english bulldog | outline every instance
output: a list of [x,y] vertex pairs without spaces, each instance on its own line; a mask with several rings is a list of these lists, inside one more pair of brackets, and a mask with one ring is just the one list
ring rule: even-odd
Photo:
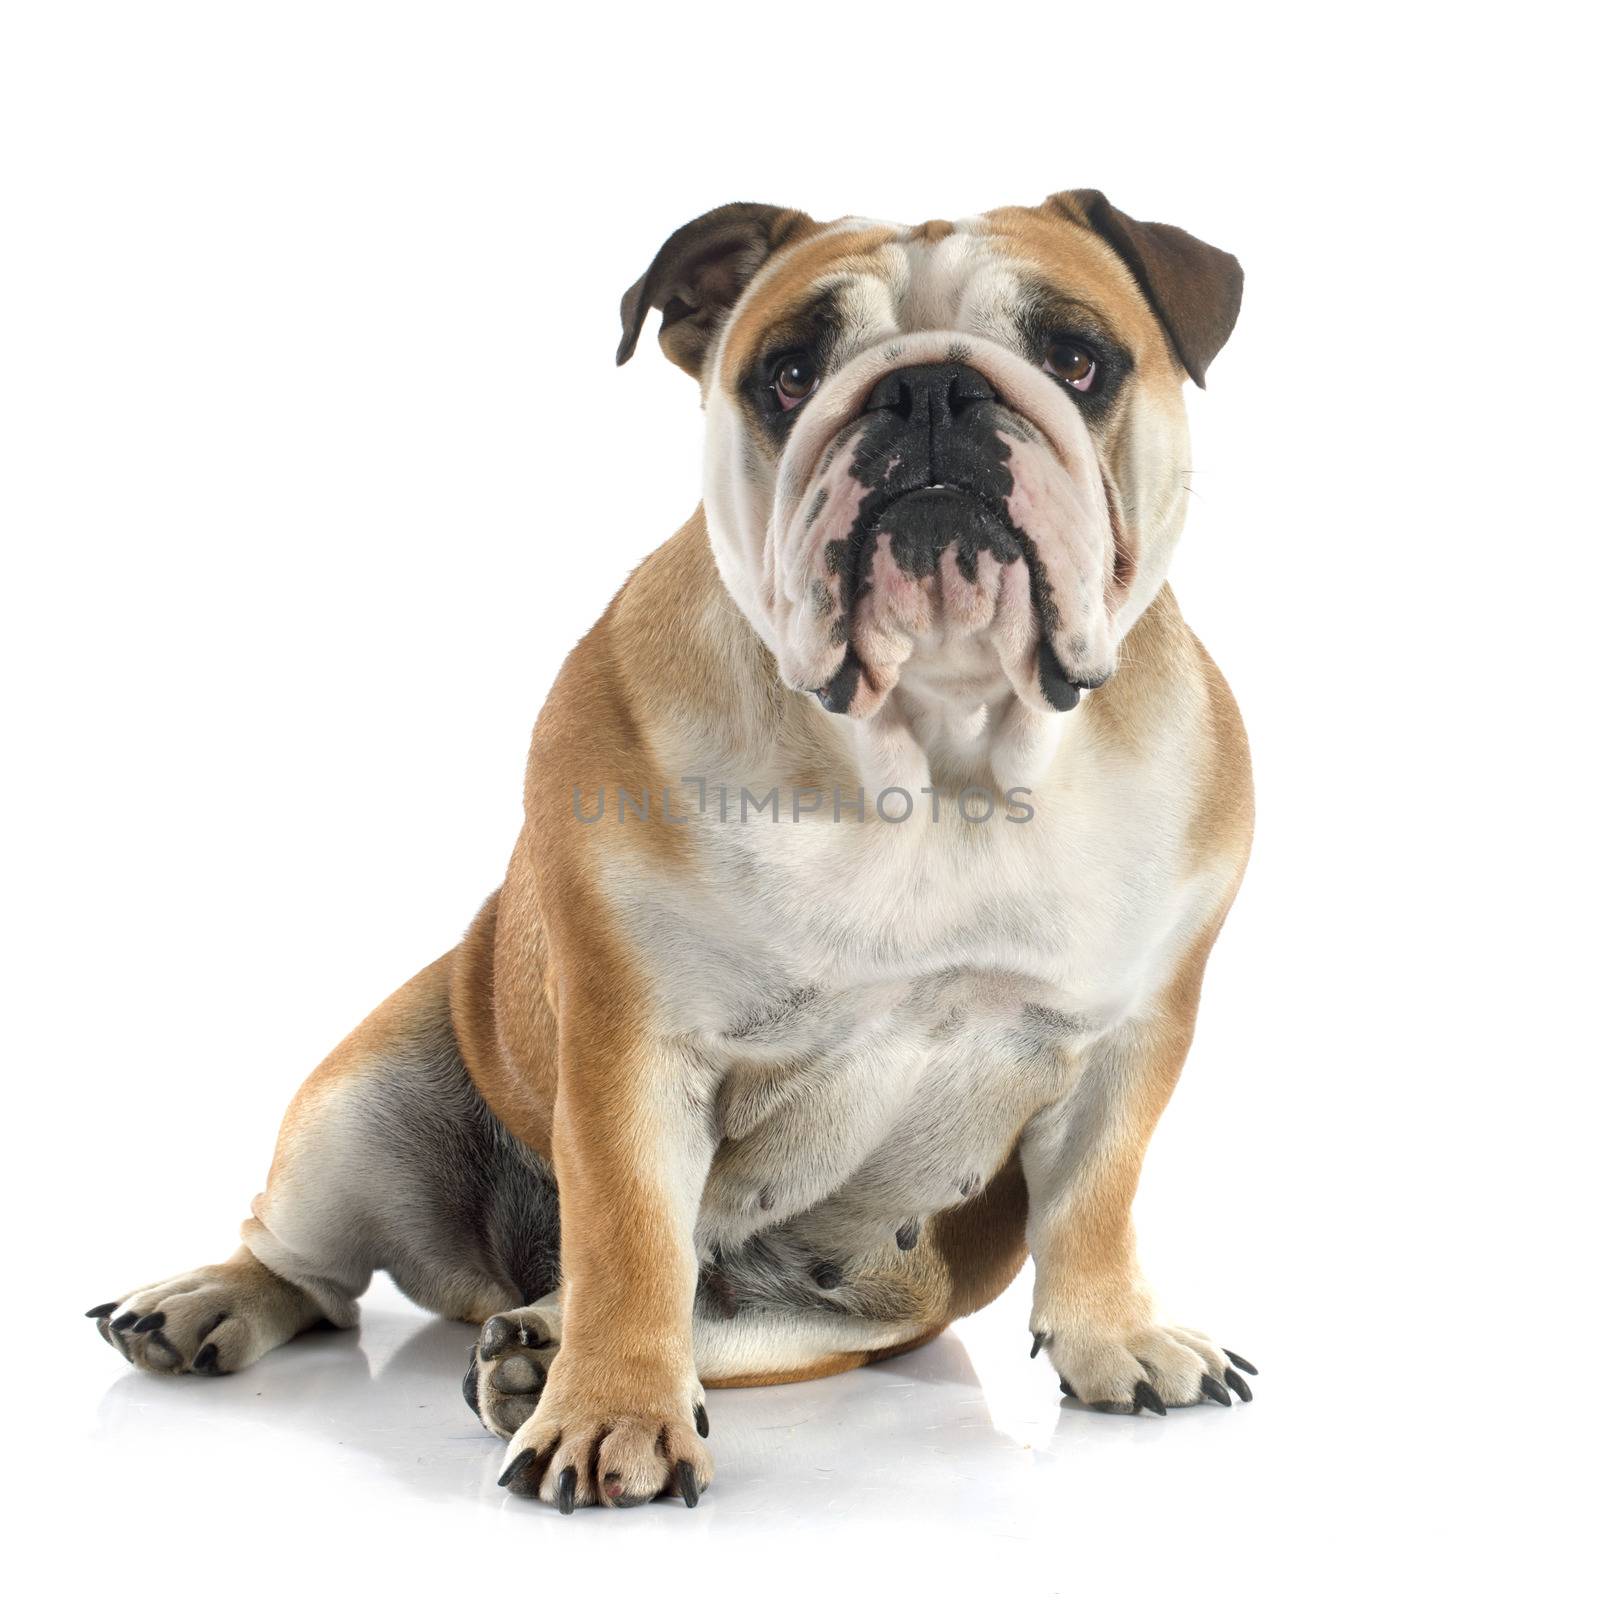
[[1135,221],[1091,189],[911,228],[739,202],[678,228],[622,300],[621,364],[657,310],[664,354],[697,381],[706,418],[702,507],[635,572],[567,660],[533,731],[522,828],[505,877],[456,947],[396,991],[312,1073],[291,1104],[236,1254],[90,1309],[106,1341],[137,1368],[160,1375],[234,1373],[316,1323],[348,1327],[377,1268],[424,1308],[478,1325],[463,1388],[468,1406],[505,1445],[503,1487],[560,1507],[628,1507],[667,1493],[693,1506],[712,1480],[707,1389],[818,1378],[908,1351],[995,1298],[1032,1255],[1031,1340],[1072,1404],[1122,1414],[1251,1399],[1248,1361],[1158,1315],[1137,1263],[1130,1210],[1145,1150],[1190,1046],[1206,959],[1240,882],[1253,829],[1249,751],[1233,697],[1164,582],[1184,517],[1189,460],[1183,382],[1200,383],[1235,323],[1243,281],[1236,259],[1172,226]]

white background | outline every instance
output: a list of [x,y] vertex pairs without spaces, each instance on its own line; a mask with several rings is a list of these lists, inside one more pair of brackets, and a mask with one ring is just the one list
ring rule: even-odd
[[[934,7],[593,8],[295,5],[7,6],[0,46],[0,508],[5,546],[5,1198],[11,1565],[33,1564],[32,1592],[196,1594],[683,1589],[1067,1593],[1577,1593],[1596,1380],[1586,1189],[1593,1137],[1593,173],[1579,169],[1587,51],[1546,8]],[[633,365],[614,370],[617,298],[678,222],[734,197],[919,221],[1082,186],[1235,251],[1248,272],[1242,323],[1191,406],[1198,478],[1174,585],[1237,692],[1255,745],[1261,823],[1251,873],[1217,952],[1189,1071],[1153,1146],[1138,1210],[1146,1263],[1169,1308],[1259,1363],[1254,1406],[1123,1420],[1059,1408],[1051,1375],[1026,1361],[1026,1286],[909,1360],[817,1385],[712,1397],[719,1480],[703,1504],[559,1518],[493,1488],[499,1452],[458,1398],[465,1334],[377,1289],[363,1335],[312,1338],[214,1386],[131,1374],[78,1312],[139,1282],[227,1254],[297,1081],[377,1000],[453,942],[500,875],[517,827],[527,732],[561,659],[633,565],[694,509],[699,425],[694,388],[645,341]]]

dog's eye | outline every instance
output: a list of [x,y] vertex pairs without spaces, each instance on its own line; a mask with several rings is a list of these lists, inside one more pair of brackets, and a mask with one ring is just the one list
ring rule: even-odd
[[782,408],[787,411],[799,405],[816,390],[819,380],[814,363],[809,356],[802,352],[785,355],[779,361],[772,387]]
[[1051,345],[1044,363],[1045,369],[1078,391],[1086,392],[1092,387],[1098,371],[1097,363],[1089,351],[1079,344],[1061,339]]

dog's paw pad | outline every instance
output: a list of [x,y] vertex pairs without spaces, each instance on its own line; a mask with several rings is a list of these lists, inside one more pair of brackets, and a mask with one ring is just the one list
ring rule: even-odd
[[527,1308],[500,1313],[486,1320],[471,1351],[463,1388],[463,1398],[487,1429],[507,1440],[531,1417],[538,1404],[551,1364],[559,1348],[560,1314],[550,1307]]

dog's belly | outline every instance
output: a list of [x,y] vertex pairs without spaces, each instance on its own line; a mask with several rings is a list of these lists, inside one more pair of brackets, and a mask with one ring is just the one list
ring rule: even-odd
[[705,1248],[734,1249],[758,1233],[780,1228],[829,1258],[868,1250],[975,1194],[1007,1160],[1027,1119],[1062,1095],[1080,1042],[1092,1028],[1091,1020],[1050,1003],[1059,998],[1038,982],[1001,974],[950,970],[920,980],[830,994],[801,990],[740,1022],[726,1043],[731,1057],[717,1102],[722,1136],[703,1199],[699,1233]]

